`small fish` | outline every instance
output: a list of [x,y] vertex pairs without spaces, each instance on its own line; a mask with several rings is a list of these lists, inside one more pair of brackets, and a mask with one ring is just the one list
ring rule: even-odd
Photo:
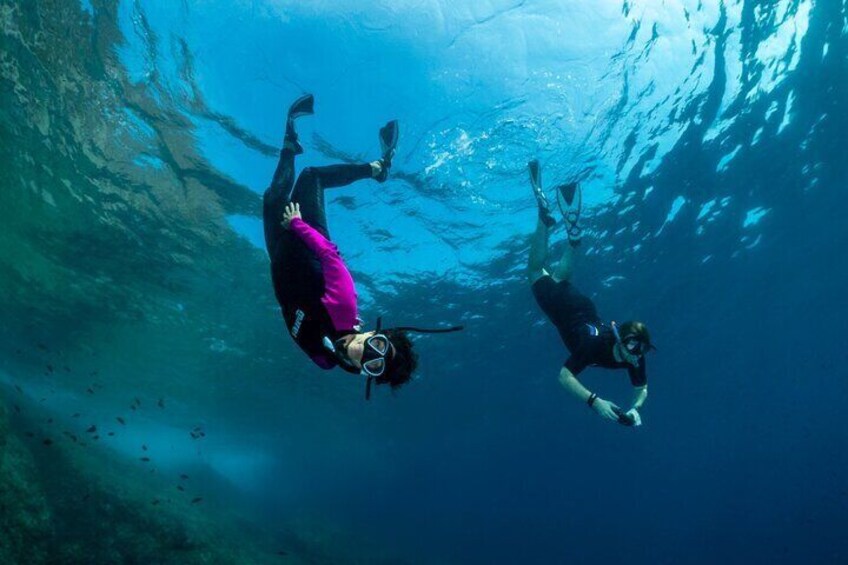
[[184,480],[188,480],[189,478],[190,477],[186,474],[181,474],[180,477],[180,479]]
[[66,365],[64,365],[63,368],[66,372],[71,372],[71,369]]
[[78,418],[80,417],[80,413],[74,413],[72,416],[72,418]]
[[115,435],[115,433],[113,432],[108,432],[108,434],[106,435],[110,436],[110,437]]
[[53,441],[51,439],[47,438],[42,441],[43,445],[48,446],[52,445],[53,443]]
[[17,384],[13,386],[17,392],[21,394],[23,394],[23,392],[22,388],[18,385]]
[[283,556],[287,556],[288,554],[288,552],[281,550],[280,550],[275,553],[278,555]]
[[20,407],[16,404],[13,404],[13,408],[16,413],[20,413],[21,411]]
[[30,438],[32,438],[36,435],[32,432],[25,432],[25,435]]
[[150,462],[150,458],[148,457],[142,457],[139,459],[143,462]]
[[142,447],[141,445],[143,451],[147,451],[148,450],[147,446],[143,444]]
[[90,394],[94,394],[94,389],[93,391],[92,387],[88,387],[86,390],[87,393]]
[[98,430],[97,429],[95,425],[91,425],[86,431],[88,433],[94,433]]
[[97,376],[99,373],[99,371],[95,370],[96,371],[91,371],[89,374],[89,376]]
[[125,420],[121,417],[117,417],[116,419],[121,425],[125,425],[126,424]]
[[131,410],[136,411],[136,405],[132,405],[130,406]]
[[193,499],[192,499],[191,503],[193,504],[197,504],[201,502],[202,502],[203,498],[201,497],[197,497]]
[[53,418],[49,418],[47,421],[48,424],[52,424],[53,422]]
[[176,487],[179,491],[184,492],[185,490],[185,488],[181,485],[177,485],[177,487]]
[[92,496],[90,495],[92,494],[88,493],[83,496],[82,501],[86,501]]
[[44,344],[39,342],[39,343],[36,344],[38,348],[44,351],[49,351],[48,347]]
[[100,436],[98,435],[94,435],[92,438],[93,441],[96,441],[100,439]]
[[136,396],[134,399],[134,403],[136,406],[140,406],[141,405],[141,401]]
[[53,364],[47,364],[46,367],[49,373],[53,373],[54,369],[52,365]]
[[160,397],[157,403],[157,404],[160,408],[164,409],[165,408],[164,397]]
[[155,506],[159,504],[161,502],[157,499],[155,499],[150,503]]

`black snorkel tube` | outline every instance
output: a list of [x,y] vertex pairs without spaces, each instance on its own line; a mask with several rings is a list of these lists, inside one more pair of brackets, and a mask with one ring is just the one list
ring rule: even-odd
[[[411,326],[404,326],[388,328],[387,331],[404,332],[427,334],[441,334],[462,331],[465,326],[460,325],[447,328],[422,328]],[[369,375],[366,382],[365,400],[370,400],[370,396],[372,381],[375,377]],[[378,317],[375,329],[375,333],[381,333],[382,327],[382,317]]]
[[[323,343],[326,349],[333,353],[340,367],[347,372],[354,374],[367,375],[365,396],[366,400],[370,400],[370,396],[372,381],[376,378],[363,370],[355,367],[347,355],[346,351],[341,339],[333,341],[328,337],[324,337]],[[426,334],[439,334],[456,332],[465,329],[462,325],[448,328],[422,328],[411,326],[404,326],[388,328],[386,331],[419,333]],[[378,317],[374,333],[377,334],[383,333],[382,326],[382,317]],[[387,335],[386,337],[387,341],[391,342]]]

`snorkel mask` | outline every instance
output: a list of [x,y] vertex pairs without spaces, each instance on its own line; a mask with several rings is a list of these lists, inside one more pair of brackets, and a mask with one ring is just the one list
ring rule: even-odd
[[370,377],[380,377],[385,371],[387,363],[387,357],[391,351],[394,356],[394,348],[386,335],[378,331],[374,334],[366,339],[361,362],[361,373]]
[[634,335],[629,335],[622,339],[616,323],[617,322],[613,321],[610,324],[617,343],[621,346],[622,350],[629,355],[636,357],[641,357],[653,347],[651,345],[646,343],[638,337]]

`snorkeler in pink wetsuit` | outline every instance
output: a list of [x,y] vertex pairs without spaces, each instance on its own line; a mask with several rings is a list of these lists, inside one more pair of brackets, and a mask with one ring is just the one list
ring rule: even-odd
[[289,333],[301,349],[323,370],[338,367],[351,373],[362,374],[379,384],[390,384],[394,389],[408,381],[418,362],[404,328],[361,332],[358,325],[357,300],[353,278],[330,238],[324,207],[324,190],[371,178],[383,183],[388,176],[397,136],[397,122],[389,122],[380,132],[382,159],[369,163],[305,168],[294,181],[294,158],[303,151],[297,140],[294,125],[295,118],[313,113],[313,97],[306,95],[297,100],[289,110],[283,148],[270,186],[264,194],[263,213],[266,245],[270,260],[273,285]]

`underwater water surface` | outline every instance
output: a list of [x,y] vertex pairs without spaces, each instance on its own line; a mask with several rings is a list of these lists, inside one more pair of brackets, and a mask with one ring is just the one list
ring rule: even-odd
[[[848,224],[843,199],[848,177],[848,3],[844,0],[306,0],[0,0],[0,563],[807,563],[848,562],[848,464],[846,308]],[[356,280],[361,316],[370,327],[379,315],[390,325],[465,326],[463,333],[414,337],[421,362],[415,380],[395,393],[378,386],[366,403],[362,379],[316,368],[287,335],[272,288],[262,233],[262,196],[277,163],[288,105],[305,91],[315,95],[315,115],[297,121],[304,152],[296,167],[369,161],[379,157],[378,127],[398,118],[402,134],[388,182],[365,181],[326,193],[330,230]],[[604,320],[644,319],[659,349],[649,355],[650,392],[638,430],[604,422],[564,391],[556,379],[567,352],[531,295],[524,271],[537,213],[526,170],[533,157],[542,163],[546,188],[573,179],[583,183],[585,237],[577,253],[574,283],[595,301]],[[592,390],[625,406],[632,392],[624,373],[590,369],[579,377]],[[552,235],[552,257],[568,245],[560,225]]]

